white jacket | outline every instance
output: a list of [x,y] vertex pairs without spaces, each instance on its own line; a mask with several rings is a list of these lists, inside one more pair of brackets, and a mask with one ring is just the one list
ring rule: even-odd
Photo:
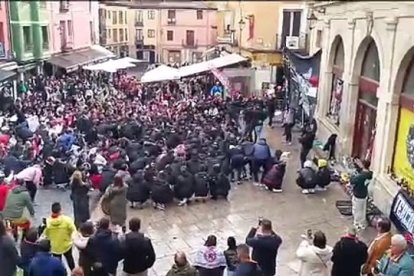
[[323,249],[310,245],[308,240],[302,241],[297,250],[296,253],[297,258],[301,261],[301,268],[298,276],[329,276],[330,274],[329,266],[328,264],[331,259],[332,255],[332,247],[327,246]]

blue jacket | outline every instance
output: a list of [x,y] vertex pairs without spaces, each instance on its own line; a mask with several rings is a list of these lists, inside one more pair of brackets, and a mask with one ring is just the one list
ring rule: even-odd
[[379,269],[385,276],[413,276],[414,274],[414,262],[413,260],[408,253],[404,253],[404,254],[397,263],[392,262],[387,254],[380,260]]
[[49,253],[44,252],[38,252],[33,259],[29,267],[29,276],[66,276],[67,272],[62,262],[58,258],[54,257]]
[[217,85],[215,85],[211,88],[210,93],[213,96],[218,95],[222,95],[223,91],[222,87]]
[[255,144],[254,145],[254,149],[253,156],[255,159],[262,160],[268,160],[270,157],[271,159],[271,154],[270,149],[266,142],[262,139],[261,139]]
[[236,269],[234,273],[234,276],[261,276],[262,274],[261,270],[257,263],[253,261],[249,262],[240,263],[238,264]]
[[63,149],[66,151],[70,150],[72,146],[75,142],[76,141],[76,137],[72,134],[64,133],[66,134],[64,134],[58,138],[58,144],[59,146],[63,146]]

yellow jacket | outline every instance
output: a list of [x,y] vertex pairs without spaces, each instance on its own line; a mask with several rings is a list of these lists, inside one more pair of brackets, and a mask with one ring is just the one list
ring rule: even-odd
[[53,215],[46,220],[46,227],[44,233],[45,237],[50,240],[51,244],[51,252],[54,254],[63,254],[67,252],[72,246],[72,235],[76,232],[76,228],[73,219],[67,216],[63,215],[53,216]]

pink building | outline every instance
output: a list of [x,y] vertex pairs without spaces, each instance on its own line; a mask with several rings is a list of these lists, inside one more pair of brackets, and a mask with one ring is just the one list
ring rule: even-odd
[[9,24],[8,11],[8,2],[6,1],[0,1],[0,60],[5,59],[9,59],[11,55],[10,40]]
[[96,17],[95,13],[98,13],[94,6],[93,1],[49,1],[50,16],[49,20],[50,24],[50,34],[51,38],[50,40],[51,46],[51,54],[89,47],[94,44],[95,36],[95,26],[99,23],[92,20]]
[[161,58],[161,62],[166,63],[176,63],[181,64],[185,62],[195,63],[202,60],[204,52],[215,45],[217,36],[216,17],[217,9],[208,7],[206,4],[201,2],[164,2],[159,4],[160,12],[160,36],[158,42],[158,52]]

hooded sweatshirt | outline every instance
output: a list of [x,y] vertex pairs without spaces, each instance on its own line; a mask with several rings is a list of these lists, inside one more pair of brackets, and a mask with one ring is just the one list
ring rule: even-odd
[[297,250],[296,253],[297,258],[302,261],[299,276],[330,276],[329,272],[328,263],[331,259],[332,255],[332,247],[328,246],[322,249],[313,245],[310,245],[308,240],[302,241]]
[[30,196],[26,188],[22,186],[14,186],[10,191],[7,196],[6,202],[4,207],[3,214],[3,218],[12,220],[15,219],[19,219],[23,217],[24,209],[27,208],[30,214],[30,215],[34,215],[34,209],[31,201]]
[[50,240],[51,244],[51,252],[54,254],[60,255],[67,252],[72,246],[72,235],[76,232],[76,228],[73,219],[67,216],[63,215],[56,214],[52,214],[46,221],[46,228],[44,232],[45,236]]
[[196,269],[188,264],[188,262],[185,266],[181,267],[178,267],[175,263],[172,267],[168,272],[166,276],[197,276],[198,274]]

